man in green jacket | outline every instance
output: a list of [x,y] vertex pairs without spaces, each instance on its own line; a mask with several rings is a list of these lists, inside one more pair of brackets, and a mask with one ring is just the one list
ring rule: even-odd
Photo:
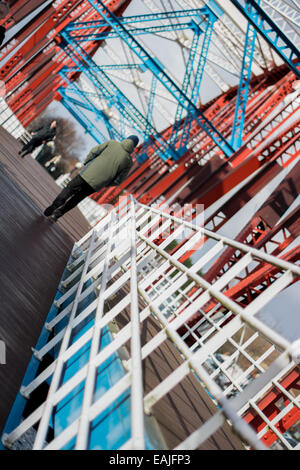
[[51,218],[52,221],[56,221],[60,217],[73,208],[86,197],[98,191],[104,187],[115,186],[120,185],[126,178],[133,164],[131,154],[140,140],[137,136],[133,135],[120,142],[110,140],[93,148],[86,158],[82,171],[73,179],[68,184],[49,207],[44,211],[44,215]]

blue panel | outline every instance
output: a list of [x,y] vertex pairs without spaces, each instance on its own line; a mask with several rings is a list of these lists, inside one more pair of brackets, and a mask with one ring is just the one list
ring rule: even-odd
[[[91,423],[89,444],[88,449],[93,450],[118,449],[130,438],[131,422],[130,389],[128,389],[106,409]],[[84,380],[67,396],[57,404],[50,424],[53,426],[55,438],[59,434],[75,420],[80,416],[84,390]],[[97,400],[102,396],[126,374],[118,354],[114,353],[98,368],[93,401]],[[88,341],[66,364],[63,375],[62,383],[64,383],[76,374],[80,368],[88,362],[89,358],[91,341]],[[76,327],[70,343],[72,344],[93,326],[95,314],[95,308],[88,317]],[[101,345],[100,350],[105,348],[112,340],[112,336],[108,327],[104,327],[101,333]],[[89,305],[96,299],[95,293],[90,293],[79,305],[77,316]],[[64,451],[74,449],[75,445],[74,439],[64,447]],[[67,318],[55,330],[56,335],[67,323]],[[147,449],[154,448],[146,435],[146,443]],[[75,293],[61,308],[65,308],[74,299]],[[90,280],[85,287],[91,284]]]
[[[21,422],[24,410],[27,403],[27,399],[22,396],[20,392],[17,395],[3,430],[3,434],[8,434],[14,430]],[[40,361],[33,355],[28,365],[21,387],[25,387],[33,381],[36,376],[38,369],[40,365]],[[55,297],[46,319],[46,323],[50,322],[56,317],[59,312],[56,306],[55,307],[55,302],[59,300],[63,294],[60,290],[58,290]],[[44,327],[37,342],[35,349],[40,350],[48,341],[50,336],[50,332]],[[65,277],[69,275],[69,271],[65,270],[62,276],[61,281],[65,280]],[[0,440],[0,450],[7,450],[2,444]],[[72,261],[72,257],[69,258],[68,263]]]

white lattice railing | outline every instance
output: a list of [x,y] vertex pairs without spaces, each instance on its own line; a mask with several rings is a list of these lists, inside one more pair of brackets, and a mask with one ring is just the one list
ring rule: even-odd
[[[215,413],[175,446],[176,450],[196,449],[226,423],[239,435],[245,448],[265,449],[264,437],[273,432],[277,446],[286,449],[297,449],[295,433],[292,443],[277,425],[299,411],[299,392],[285,385],[286,378],[297,370],[300,358],[300,340],[289,341],[279,332],[272,329],[257,316],[267,303],[300,277],[299,266],[214,233],[194,224],[126,198],[108,214],[75,246],[67,269],[69,273],[62,282],[63,294],[55,303],[59,313],[45,324],[46,331],[53,333],[42,347],[34,351],[34,357],[42,361],[48,353],[54,353],[52,362],[29,383],[23,384],[20,394],[28,399],[39,386],[47,381],[50,385],[46,400],[8,434],[3,435],[2,443],[9,448],[34,425],[38,425],[33,449],[63,449],[72,441],[74,450],[93,448],[90,442],[93,430],[92,423],[127,391],[134,406],[130,407],[130,434],[124,437],[119,449],[146,449],[144,416],[155,413],[155,405],[166,398],[191,372],[198,380],[199,388],[207,391],[207,400],[217,405]],[[166,341],[171,342],[181,361],[172,372],[151,388],[151,383],[144,374],[144,362],[162,348]],[[56,432],[53,438],[47,437],[51,422],[61,402],[77,394],[82,384],[83,394],[75,415],[69,414],[65,427]],[[95,392],[100,385],[97,371],[115,354],[120,355],[122,350],[123,375],[105,390]],[[236,262],[211,284],[205,280],[205,274],[228,246],[235,250]],[[262,282],[257,274],[257,284],[248,287],[255,295],[246,302],[244,292],[237,299],[226,296],[227,289],[247,282],[249,276],[263,271],[268,273],[268,283]],[[277,414],[267,414],[261,403],[271,390],[276,390],[284,399]],[[88,358],[70,375],[66,376],[66,364],[88,344]],[[155,335],[147,341],[142,340],[140,333],[151,316],[159,327]],[[257,433],[246,422],[245,417],[250,411],[260,417],[262,424]],[[113,324],[118,325],[107,345],[102,344],[103,332]],[[118,321],[125,311],[131,312],[125,324]],[[163,235],[159,245],[156,240]],[[142,386],[147,382],[147,392]],[[127,355],[124,360],[124,347]]]
[[14,137],[24,142],[30,140],[30,135],[22,125],[6,103],[4,99],[0,97],[0,125],[4,128]]

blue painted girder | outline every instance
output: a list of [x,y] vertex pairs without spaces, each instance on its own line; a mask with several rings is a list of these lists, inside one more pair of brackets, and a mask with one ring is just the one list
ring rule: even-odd
[[100,0],[88,0],[90,4],[94,7],[112,29],[118,33],[119,35],[148,68],[158,79],[185,109],[194,111],[195,116],[194,118],[200,127],[208,134],[227,157],[231,156],[234,150],[229,142],[225,138],[196,106],[191,101],[181,89],[165,71],[158,60],[150,55],[145,49],[133,36],[125,27],[119,19],[114,15],[110,11]]
[[[135,36],[139,35],[152,34],[177,30],[184,30],[191,29],[191,22],[187,23],[179,23],[172,25],[163,25],[139,28],[129,28],[129,31]],[[98,33],[76,34],[72,34],[73,39],[75,37],[78,42],[97,41],[105,40],[109,39],[118,38],[119,36],[116,32],[112,31],[103,31],[105,32]],[[97,28],[97,26],[94,27]]]
[[[63,68],[59,73],[64,80],[69,84],[64,94],[64,98],[68,100],[72,105],[86,109],[90,111],[96,115],[97,120],[102,120],[104,123],[111,139],[118,139],[122,141],[123,137],[118,131],[111,123],[109,119],[103,111],[98,109],[90,99],[89,95],[76,84],[76,83],[69,80],[66,73],[67,68]],[[74,93],[82,98],[83,102],[75,99],[69,95],[69,92]]]
[[[201,13],[201,9],[191,9],[187,10],[183,10],[168,12],[164,12],[152,14],[148,14],[122,17],[118,19],[124,24],[145,23],[152,21],[159,21],[169,19],[176,19],[180,18],[193,17]],[[64,30],[68,32],[79,30],[91,29],[95,28],[99,29],[107,26],[107,22],[102,20],[93,20],[95,21],[78,22],[74,23],[70,23]]]
[[67,109],[82,126],[85,130],[88,133],[94,138],[97,143],[101,144],[107,139],[92,122],[86,116],[82,110],[77,106],[73,104],[71,98],[70,100],[68,96],[64,95],[64,89],[58,89],[58,91],[62,96],[61,104]]
[[[199,98],[200,90],[201,85],[206,63],[207,57],[208,52],[211,40],[214,24],[217,18],[211,11],[207,9],[206,13],[207,19],[202,47],[200,56],[198,60],[197,68],[195,76],[195,80],[190,98],[193,104],[196,106]],[[191,108],[187,113],[183,126],[181,137],[180,146],[180,152],[185,152],[188,142],[191,129],[192,122],[194,118],[194,112]]]
[[[297,48],[277,25],[269,16],[258,3],[257,1],[251,0],[244,1],[238,0],[230,0],[269,44],[290,68],[299,79],[300,77],[300,52]],[[253,7],[249,10],[247,4],[249,4]]]
[[111,101],[118,110],[134,128],[139,129],[142,135],[149,131],[149,136],[153,135],[157,141],[152,144],[156,145],[157,151],[164,161],[170,158],[177,159],[176,153],[145,117],[121,91],[101,68],[92,59],[80,45],[76,43],[76,40],[71,37],[63,30],[61,34],[65,42],[61,42],[61,46],[73,61],[78,69],[85,74],[107,99]]
[[[243,133],[246,111],[246,107],[248,99],[251,75],[251,72],[254,54],[257,31],[252,24],[248,22],[247,30],[245,40],[244,52],[241,72],[234,117],[231,142],[233,147],[236,149],[240,148],[243,142]],[[254,10],[252,4],[247,3],[247,8],[249,13]],[[260,3],[260,0],[257,1]]]

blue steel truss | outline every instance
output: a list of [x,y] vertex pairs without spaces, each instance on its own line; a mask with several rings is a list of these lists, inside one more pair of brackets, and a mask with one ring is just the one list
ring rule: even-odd
[[152,81],[149,98],[148,108],[147,115],[147,119],[148,123],[146,131],[147,131],[146,134],[149,134],[150,129],[148,128],[151,123],[153,115],[153,111],[155,98],[155,94],[157,85],[157,78],[154,76],[153,75]]
[[[196,106],[199,98],[200,88],[204,72],[207,56],[208,51],[212,36],[213,28],[215,22],[217,18],[213,12],[209,9],[205,7],[204,9],[207,19],[201,53],[198,62],[196,66],[196,76],[191,95],[191,102]],[[188,142],[192,123],[195,114],[193,109],[189,108],[185,120],[184,120],[179,149],[179,153],[184,153],[186,149]]]
[[[277,25],[269,16],[259,4],[259,2],[252,0],[243,1],[239,0],[230,0],[241,12],[253,26],[263,37],[290,68],[296,75],[296,76],[300,78],[300,52],[297,48]],[[251,4],[252,8],[248,9],[248,4]]]
[[[234,150],[231,145],[206,117],[194,104],[166,72],[158,60],[150,55],[146,49],[139,43],[116,16],[112,14],[108,8],[100,1],[92,0],[88,0],[90,4],[94,7],[112,29],[119,34],[120,37],[131,49],[166,88],[177,101],[188,111],[192,110],[195,114],[194,118],[198,124],[212,139],[225,155],[227,157],[231,156]],[[65,32],[65,36],[70,41],[75,40]],[[179,155],[175,155],[175,159],[177,159]]]
[[100,144],[107,140],[103,133],[99,130],[80,108],[77,103],[76,103],[67,95],[66,91],[63,87],[59,87],[58,92],[62,95],[61,103],[70,113],[82,126],[85,130],[88,133],[94,138],[96,142]]
[[[252,65],[253,61],[257,32],[253,25],[249,21],[246,34],[242,67],[237,97],[232,132],[232,138],[231,142],[233,147],[236,149],[240,148],[243,142],[243,131],[245,119],[246,108],[249,92]],[[251,3],[247,1],[247,11],[255,15],[256,13]],[[257,2],[260,3],[260,0]]]
[[111,104],[115,106],[118,110],[134,128],[138,129],[143,137],[147,137],[147,132],[154,137],[158,142],[153,141],[158,153],[163,160],[176,157],[178,156],[165,140],[147,120],[144,116],[113,82],[108,76],[91,58],[81,47],[67,32],[63,31],[61,34],[66,43],[60,43],[65,51],[73,61],[78,69],[85,74],[90,81],[94,84]]
[[[264,11],[260,6],[260,1],[246,0],[230,0],[241,11],[248,21],[243,60],[231,137],[228,141],[197,107],[198,98],[214,24],[217,18],[210,4],[202,8],[133,16],[118,18],[109,10],[101,0],[87,0],[103,18],[99,21],[70,23],[61,34],[65,41],[64,48],[73,61],[77,70],[84,73],[95,86],[110,106],[114,106],[128,125],[137,129],[144,139],[144,150],[152,146],[163,160],[177,160],[186,150],[193,121],[197,123],[212,139],[226,157],[230,157],[243,143],[242,137],[249,90],[256,35],[258,30],[299,77],[299,53],[295,47]],[[194,33],[182,86],[178,86],[168,74],[159,60],[152,56],[135,37],[144,34],[179,30],[191,29]],[[114,69],[137,69],[141,71],[150,70],[153,76],[149,99],[147,116],[144,116],[110,79],[104,71]],[[117,37],[123,40],[142,62],[138,63],[104,65],[98,66],[81,47],[80,43],[93,40],[103,40]],[[171,136],[168,143],[153,126],[152,117],[157,81],[160,81],[177,102],[177,107]],[[84,107],[94,112],[106,124],[110,137],[115,136],[119,138],[123,135],[114,129],[106,115],[97,110],[86,93]],[[150,22],[191,17],[190,22],[171,24],[151,25]],[[199,38],[203,32],[202,54],[198,54]],[[194,84],[190,84],[193,69],[195,72]],[[76,107],[76,101],[69,98],[69,104]],[[185,118],[182,122],[183,111],[187,113]],[[205,28],[200,28],[205,22]],[[65,93],[64,100],[68,99]],[[110,30],[104,30],[109,26]],[[178,146],[178,136],[180,141]]]
[[[67,76],[68,68],[64,67],[59,73],[62,78],[68,83],[68,87],[64,93],[64,99],[67,100],[74,105],[85,109],[91,112],[96,115],[96,119],[103,121],[106,128],[111,139],[117,139],[121,140],[125,137],[113,126],[108,117],[103,111],[98,109],[90,98],[90,94],[81,89],[76,83],[71,81]],[[78,97],[82,98],[82,100],[75,99],[75,98],[70,96],[70,92],[74,94]]]
[[[181,10],[169,12],[164,12],[152,14],[148,14],[122,17],[118,19],[124,24],[144,23],[152,21],[159,21],[169,19],[175,19],[198,16],[202,9],[190,9],[188,10]],[[65,31],[69,32],[73,31],[98,28],[96,29],[107,27],[107,22],[102,20],[96,20],[92,21],[70,23],[67,27],[66,25]],[[174,24],[173,28],[177,26]]]
[[[188,29],[193,31],[194,35],[185,74],[184,82],[181,89],[186,93],[188,88],[193,68],[201,33],[200,23],[211,24],[215,21],[210,22],[212,18],[217,19],[209,8],[205,8],[182,11],[167,12],[154,14],[140,15],[120,18],[120,21],[125,24],[131,24],[176,18],[193,17],[189,23],[180,23],[155,26],[149,26],[141,28],[131,28],[130,32],[135,35],[168,31]],[[119,37],[119,34],[114,31],[105,31],[99,32],[99,29],[103,28],[108,25],[106,22],[99,20],[98,21],[75,23],[71,24],[65,29],[77,43],[93,40],[100,40]],[[146,135],[148,135],[150,130],[149,124],[152,120],[153,107],[155,96],[155,90],[157,83],[157,78],[154,74],[150,92],[148,112],[146,118],[148,122],[146,129]],[[139,69],[145,71],[144,63],[136,64],[126,64],[101,65],[101,70],[132,69]],[[174,127],[171,138],[169,141],[173,148],[176,141],[182,115],[184,109],[180,102],[178,104],[175,119],[178,125]],[[192,101],[196,104],[203,72],[197,67],[195,73],[195,87],[198,91],[196,99]],[[154,143],[147,141],[143,147],[144,150]],[[206,62],[201,61],[203,69]],[[91,32],[92,29],[96,29],[97,33]],[[78,67],[77,69],[72,68],[73,71],[79,71]],[[192,87],[192,96],[195,90]],[[84,36],[81,32],[85,32]],[[208,32],[206,27],[205,32]]]
[[[147,118],[149,125],[152,121],[153,117],[153,111],[155,98],[155,94],[157,85],[157,79],[154,75],[152,79],[151,87],[149,97],[147,114]],[[141,163],[147,159],[147,150],[152,146],[152,142],[148,140],[143,143],[142,149],[139,151],[138,160]],[[150,133],[148,128],[146,133]]]
[[[139,35],[143,35],[151,33],[154,34],[171,31],[178,30],[186,30],[191,28],[191,22],[187,23],[179,23],[172,25],[173,24],[165,25],[151,26],[140,28],[128,28],[128,31],[135,36]],[[81,34],[71,34],[74,39],[75,37],[78,42],[84,42],[94,40],[104,40],[116,38],[120,36],[114,31],[105,31],[100,33],[88,33],[83,35]],[[99,28],[95,22],[94,28]]]
[[[103,113],[99,110],[93,106],[92,106],[87,102],[83,102],[75,98],[65,94],[64,97],[66,99],[71,103],[84,109],[92,112],[96,114],[97,118],[97,120],[99,120],[103,121],[104,125],[105,125],[109,135],[110,139],[118,140],[122,140],[124,139],[124,135],[117,130],[111,123],[108,117]],[[70,91],[68,88],[68,92]]]
[[[201,34],[203,32],[199,25],[195,22],[193,22],[193,27],[194,33],[191,47],[187,63],[184,77],[182,85],[182,91],[187,94],[190,83],[191,77],[198,48]],[[172,131],[170,139],[171,144],[175,144],[177,140],[179,128],[180,128],[184,107],[179,102],[175,114],[174,123],[175,121]]]

